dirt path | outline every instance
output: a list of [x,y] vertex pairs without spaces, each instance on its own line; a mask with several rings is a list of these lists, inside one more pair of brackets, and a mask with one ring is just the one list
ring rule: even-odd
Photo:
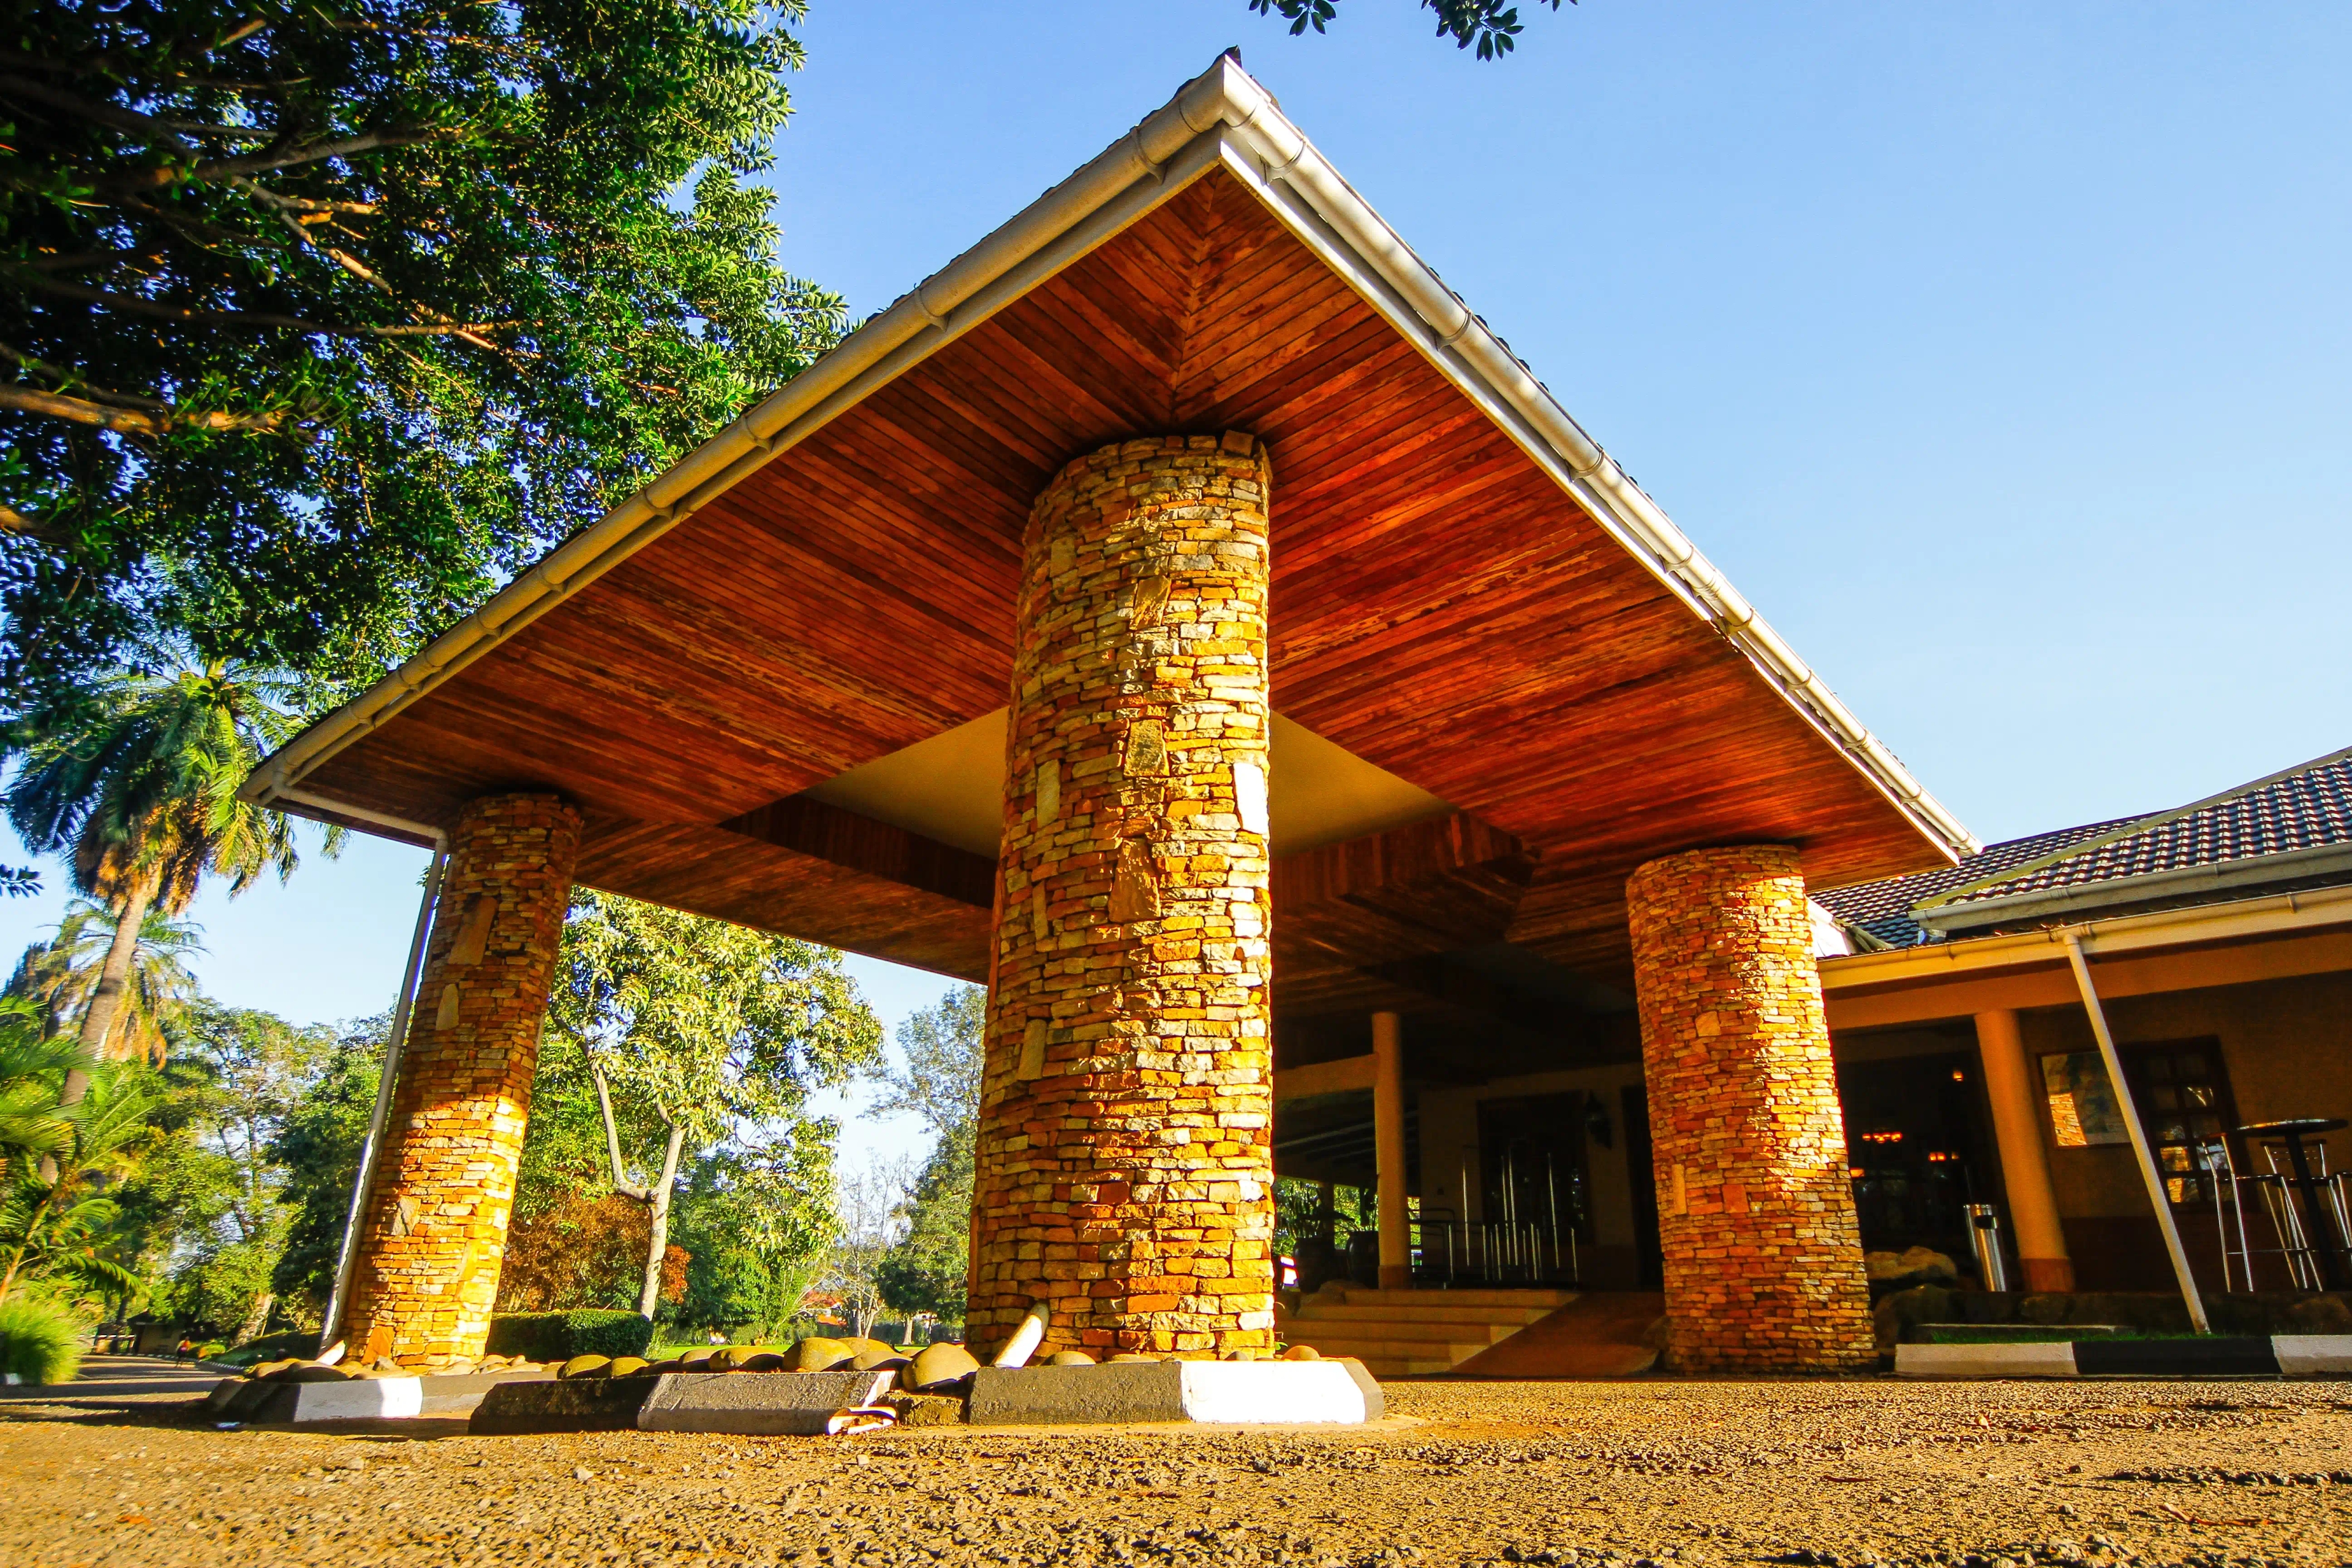
[[[108,1410],[12,1404],[0,1412],[0,1563],[25,1568],[169,1563],[787,1563],[798,1568],[886,1568],[930,1563],[1377,1567],[1496,1563],[1731,1565],[1756,1562],[1958,1563],[2133,1560],[2146,1563],[2352,1564],[2352,1384],[1949,1384],[1619,1383],[1391,1384],[1396,1423],[1378,1433],[1015,1433],[967,1429],[855,1439],[755,1439],[614,1434],[556,1438],[361,1437],[208,1428],[171,1402]],[[2113,1479],[2183,1465],[2303,1480]]]

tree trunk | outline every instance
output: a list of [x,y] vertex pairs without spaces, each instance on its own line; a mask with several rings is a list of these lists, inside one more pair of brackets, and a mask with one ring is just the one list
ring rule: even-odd
[[274,1293],[265,1289],[257,1296],[248,1311],[235,1342],[241,1344],[257,1337],[266,1326],[268,1318],[275,1301]]
[[[99,981],[80,1024],[79,1043],[82,1053],[95,1060],[106,1058],[106,1046],[120,1013],[137,941],[152,899],[152,887],[143,879],[134,884],[123,904],[118,909],[116,927]],[[76,1105],[85,1097],[89,1080],[86,1073],[77,1068],[68,1072],[60,1097],[60,1105]]]
[[650,1216],[648,1249],[638,1311],[649,1321],[654,1320],[659,1302],[662,1268],[667,1246],[668,1217],[677,1169],[680,1160],[685,1132],[683,1126],[672,1126],[667,1142],[661,1178],[650,1189],[649,1204]]

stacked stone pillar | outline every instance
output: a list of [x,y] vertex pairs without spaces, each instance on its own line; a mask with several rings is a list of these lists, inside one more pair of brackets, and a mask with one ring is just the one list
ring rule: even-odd
[[1640,866],[1627,886],[1663,1247],[1670,1366],[1687,1371],[1841,1371],[1874,1362],[1872,1320],[1806,893],[1795,850],[1782,846],[1747,846],[1676,854]]
[[1034,503],[1025,539],[976,1174],[968,1331],[982,1348],[1002,1341],[1036,1301],[1049,1304],[1048,1349],[1254,1357],[1272,1349],[1272,1075],[1268,989],[1267,704],[1268,461],[1253,437],[1233,433],[1128,441],[1070,462]]
[[581,830],[580,814],[551,794],[521,794],[479,798],[464,808],[455,827],[374,1181],[364,1206],[344,1331],[355,1365],[389,1355],[406,1368],[429,1369],[482,1355],[496,1295],[535,1068],[540,1026],[550,994]]

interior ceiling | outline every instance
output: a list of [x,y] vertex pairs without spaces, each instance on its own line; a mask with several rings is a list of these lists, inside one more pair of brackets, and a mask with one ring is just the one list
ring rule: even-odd
[[[1444,806],[1515,841],[1512,854],[1462,872],[1458,947],[1502,942],[1616,985],[1628,972],[1622,879],[1643,858],[1710,843],[1792,842],[1822,886],[1939,865],[1939,851],[1726,641],[1659,584],[1421,354],[1221,168],[856,405],[314,770],[303,787],[379,813],[446,823],[467,797],[520,787],[559,789],[589,814],[578,877],[590,885],[971,977],[984,972],[987,859],[995,834],[985,781],[1000,772],[1021,531],[1031,500],[1070,458],[1136,435],[1246,428],[1271,444],[1274,476],[1273,692],[1285,721],[1276,734],[1278,848]],[[1412,976],[1344,987],[1355,936],[1325,921],[1318,949],[1276,978],[1334,1006],[1412,989]],[[1433,940],[1410,907],[1357,892],[1372,951]]]
[[[992,859],[998,854],[1003,828],[1003,786],[1009,708],[1000,710],[824,781],[804,792],[811,797]],[[1333,744],[1277,713],[1269,726],[1268,813],[1272,853],[1280,856],[1361,837],[1449,813],[1446,802]]]

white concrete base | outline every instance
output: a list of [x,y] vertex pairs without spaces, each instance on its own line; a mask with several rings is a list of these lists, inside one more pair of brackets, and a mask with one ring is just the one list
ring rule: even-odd
[[860,1373],[663,1373],[636,1415],[636,1425],[640,1430],[748,1435],[824,1435],[833,1415],[846,1408],[872,1405],[889,1391],[897,1374],[887,1370]]
[[2071,1342],[1952,1344],[1901,1343],[1895,1347],[1895,1375],[1917,1378],[2073,1378],[2079,1375]]
[[1380,1386],[1360,1364],[1349,1359],[1303,1362],[1233,1362],[1174,1361],[1060,1367],[982,1368],[975,1374],[968,1415],[971,1424],[1001,1426],[1168,1423],[1360,1425],[1385,1415]]
[[2352,1335],[2273,1335],[2273,1349],[2282,1375],[2289,1377],[2352,1377]]

